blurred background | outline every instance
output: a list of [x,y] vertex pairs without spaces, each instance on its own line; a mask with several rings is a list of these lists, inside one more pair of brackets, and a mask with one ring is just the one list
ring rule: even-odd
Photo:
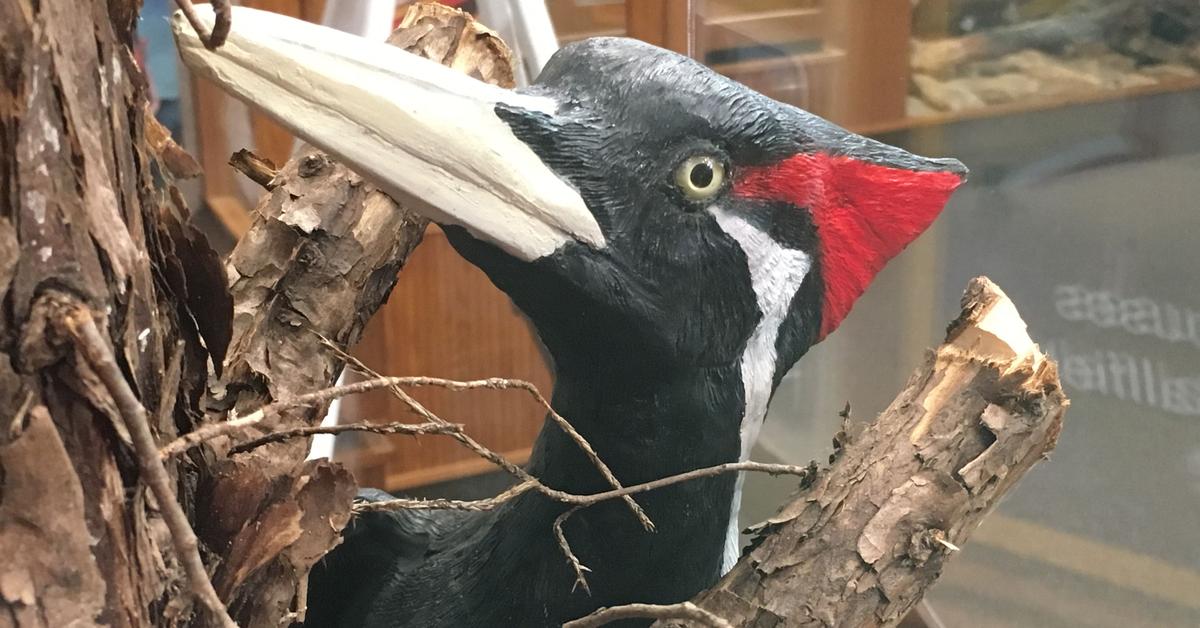
[[[559,45],[594,35],[629,35],[691,56],[753,88],[857,131],[922,154],[955,156],[971,167],[971,178],[935,226],[886,269],[839,330],[788,374],[774,399],[755,460],[799,463],[826,458],[844,404],[865,421],[881,412],[957,310],[959,293],[971,276],[987,273],[1015,299],[1035,339],[1057,359],[1072,405],[1058,451],[1028,477],[985,523],[932,591],[921,622],[949,627],[1200,626],[1200,160],[1200,0],[477,0],[452,4],[475,13],[513,47],[526,83]],[[356,352],[382,374],[474,378],[496,376],[529,379],[549,392],[552,381],[537,341],[502,293],[456,255],[432,226]],[[228,250],[249,225],[261,190],[225,165],[231,152],[244,146],[282,165],[295,146],[287,132],[179,68],[166,25],[170,0],[144,0],[141,56],[151,75],[159,117],[201,162],[208,175],[186,191],[202,225],[219,249]],[[467,497],[494,494],[509,481],[448,439],[370,436],[319,443],[320,452],[350,465],[361,483],[405,494]],[[522,462],[543,420],[537,406],[518,393],[428,391],[415,395],[442,417],[462,423],[484,444]],[[406,9],[391,0],[248,0],[243,3],[382,39]],[[751,476],[742,515],[743,526],[769,516],[793,489],[794,481]],[[346,399],[330,420],[398,420],[406,409],[383,394]]]

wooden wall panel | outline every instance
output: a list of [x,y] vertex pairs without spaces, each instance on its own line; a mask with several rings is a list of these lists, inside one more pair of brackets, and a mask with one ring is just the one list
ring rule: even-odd
[[564,44],[573,41],[595,36],[623,36],[626,30],[625,19],[626,15],[625,4],[622,0],[595,0],[581,3],[577,0],[547,0],[546,4],[559,41]]

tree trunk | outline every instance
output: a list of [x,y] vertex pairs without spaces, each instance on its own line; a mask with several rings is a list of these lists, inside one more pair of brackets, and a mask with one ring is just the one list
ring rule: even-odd
[[[321,335],[344,350],[391,291],[397,270],[425,226],[343,168],[310,151],[284,168],[276,193],[263,201],[259,223],[229,261],[232,299],[220,261],[193,226],[171,177],[195,174],[196,166],[147,112],[146,82],[131,53],[138,2],[131,0],[0,0],[0,289],[4,297],[0,372],[0,515],[0,626],[165,625],[225,623],[220,605],[200,612],[184,592],[215,588],[241,626],[279,626],[303,615],[303,583],[309,567],[334,545],[347,518],[355,484],[346,472],[326,462],[305,462],[303,443],[262,450],[232,461],[219,441],[161,460],[153,448],[235,411],[331,384],[341,367],[335,351],[322,344]],[[487,79],[512,80],[507,50],[499,39],[460,13],[426,5],[411,17],[399,43]],[[188,515],[200,544],[173,533],[169,511]],[[207,563],[212,585],[187,578],[188,554]],[[210,370],[222,377],[223,395],[203,403]],[[90,345],[78,330],[84,318],[100,330]],[[321,409],[308,409],[285,420],[313,420]],[[167,502],[145,488],[162,485]]]
[[[149,416],[151,430],[165,440],[198,424],[209,356],[220,356],[228,339],[229,302],[218,258],[187,221],[187,212],[170,186],[155,189],[155,171],[168,172],[146,137],[161,132],[147,111],[146,86],[129,47],[137,2],[114,0],[0,0],[0,258],[4,360],[0,365],[0,556],[0,626],[143,625],[151,613],[179,619],[184,608],[167,604],[181,584],[181,570],[154,500],[141,484],[129,426],[93,368],[62,330],[71,312],[90,311]],[[187,504],[192,503],[205,462],[199,459],[169,467]]]

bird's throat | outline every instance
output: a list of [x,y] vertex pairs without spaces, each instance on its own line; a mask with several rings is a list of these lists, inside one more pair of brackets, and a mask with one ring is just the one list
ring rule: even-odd
[[[646,374],[631,365],[624,369],[600,368],[586,378],[558,377],[553,405],[587,439],[623,485],[630,486],[739,459],[741,447],[739,435],[743,393],[736,365],[685,372]],[[577,556],[590,570],[591,600],[606,605],[627,602],[669,602],[687,599],[719,578],[736,478],[728,474],[680,483],[635,496],[655,525],[655,531],[644,530],[626,504],[617,498],[575,512],[564,525],[564,536]],[[575,442],[553,422],[547,421],[535,445],[529,471],[550,487],[577,494],[594,494],[611,488]],[[567,508],[540,495],[527,493],[501,516],[516,537],[505,542],[525,542],[541,549],[524,554],[543,556],[547,573],[558,574],[568,586],[573,580],[561,552],[550,533],[555,518]],[[580,594],[567,591],[560,593],[572,601]]]

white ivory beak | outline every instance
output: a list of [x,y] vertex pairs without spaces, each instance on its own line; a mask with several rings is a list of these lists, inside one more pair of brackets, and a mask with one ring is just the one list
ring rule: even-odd
[[[226,43],[215,51],[207,50],[180,12],[171,19],[182,60],[193,71],[268,114],[303,139],[329,153],[410,208],[438,222],[464,226],[475,237],[491,243],[520,260],[531,261],[549,254],[571,240],[599,250],[606,244],[602,232],[577,191],[547,167],[528,145],[519,140],[493,111],[497,102],[552,114],[557,106],[551,98],[523,95],[482,82],[392,46],[269,12],[234,6],[231,32]],[[214,18],[210,5],[196,5],[203,21],[211,28]]]

